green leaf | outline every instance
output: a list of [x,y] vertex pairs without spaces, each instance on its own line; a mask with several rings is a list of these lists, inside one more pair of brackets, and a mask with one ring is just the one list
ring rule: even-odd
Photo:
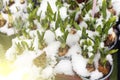
[[53,20],[53,16],[54,14],[50,5],[48,1],[47,5],[48,3],[46,15],[50,22],[51,21]]
[[38,39],[39,45],[38,43],[39,49],[43,49],[46,45],[45,41],[44,40],[44,36],[45,32],[42,32],[41,35],[39,31],[37,31]]
[[74,27],[78,30],[80,30],[80,26],[75,22],[74,23]]
[[58,11],[57,19],[56,22],[55,27],[55,31],[59,26],[60,28],[60,24],[62,23],[61,15],[60,17],[60,11]]
[[93,61],[95,56],[93,54],[89,59],[88,63],[91,64],[93,64]]
[[106,21],[104,26],[103,27],[102,32],[103,34],[107,34],[109,29],[114,25],[116,21],[116,17],[115,16],[111,17],[108,21]]
[[114,50],[110,50],[108,54],[113,54],[117,52],[119,50],[117,49],[112,49]]
[[75,9],[79,8],[79,4],[75,1],[74,0],[70,0],[69,3],[70,4],[69,9],[73,10],[77,10]]
[[59,8],[63,6],[62,0],[57,0],[56,3],[56,4],[58,7]]
[[83,27],[82,34],[82,39],[87,39],[88,38],[88,34],[86,32],[86,28]]
[[28,42],[22,41],[21,44],[24,49],[28,49],[29,47],[27,43]]
[[102,0],[102,14],[105,19],[107,15],[106,16],[107,12],[106,14],[107,5],[106,0]]
[[28,19],[30,22],[34,22],[33,21],[37,16],[37,14],[38,8],[33,9],[29,14]]
[[101,35],[102,29],[101,25],[100,24],[96,29]]
[[92,9],[93,0],[92,2],[92,0],[88,0],[83,6],[82,10],[82,14],[81,12],[82,16],[85,16],[88,12],[88,11]]
[[66,43],[66,40],[69,32],[67,31],[69,30],[66,30],[63,37]]

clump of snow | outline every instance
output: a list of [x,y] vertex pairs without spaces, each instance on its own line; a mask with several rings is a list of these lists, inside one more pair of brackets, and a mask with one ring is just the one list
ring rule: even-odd
[[92,52],[88,52],[88,56],[89,58],[94,55]]
[[88,52],[93,51],[93,47],[92,46],[88,46],[88,51],[90,51]]
[[94,60],[94,64],[97,69],[98,67],[100,57],[100,53],[97,53],[95,56]]
[[90,79],[91,80],[95,80],[100,78],[103,77],[103,74],[96,69],[95,71],[91,72]]
[[87,61],[89,61],[82,56],[83,55],[78,54],[74,54],[72,57],[72,62],[73,70],[80,76],[88,77],[90,74],[88,70],[86,69]]
[[112,54],[111,56],[110,54],[106,56],[106,60],[109,61],[109,62],[112,66],[113,63],[113,61]]
[[29,67],[33,65],[33,60],[36,56],[35,52],[31,51],[32,52],[28,51],[24,51],[22,55],[18,56],[16,60],[15,61],[14,65],[18,67]]
[[49,44],[55,41],[55,36],[53,32],[49,30],[48,29],[45,33],[44,38],[46,43]]
[[47,66],[41,73],[42,75],[40,76],[44,79],[48,79],[52,77],[53,77],[54,73],[53,72],[53,68],[51,66]]
[[50,29],[51,28],[55,29],[55,22],[53,20],[50,25]]
[[76,34],[80,35],[78,36],[81,37],[82,35],[82,31],[81,30],[77,30]]
[[118,15],[119,17],[120,11],[120,7],[119,6],[120,4],[120,0],[112,0],[113,9],[115,9],[117,17]]
[[78,53],[81,53],[81,49],[78,44],[76,44],[70,48],[65,56],[71,56]]
[[65,7],[61,7],[60,10],[60,15],[63,21],[68,15],[67,14],[67,8]]
[[95,31],[94,32],[89,30],[86,30],[86,33],[88,33],[88,36],[92,38],[93,40],[94,38],[94,36],[99,35],[99,33]]
[[72,46],[78,43],[79,37],[79,35],[77,34],[73,34],[69,33],[67,37],[66,44],[71,47]]
[[56,36],[59,37],[57,36],[62,36],[63,34],[60,29],[60,27],[56,29],[58,30],[55,31]]
[[48,56],[55,56],[57,53],[60,46],[60,42],[59,41],[55,41],[57,42],[54,42],[48,45],[44,50]]
[[49,57],[49,61],[50,63],[49,64],[53,66],[56,64],[56,56],[58,52],[58,50],[60,46],[60,42],[59,41],[55,41],[57,42],[54,42],[48,45],[44,50],[46,52],[48,59]]
[[74,75],[74,72],[72,70],[72,66],[71,61],[67,60],[61,60],[55,67],[55,69],[54,69],[56,73],[61,74],[70,75]]
[[96,23],[98,23],[96,25],[97,27],[100,26],[103,28],[103,21],[102,23],[103,17],[101,15],[100,18],[96,19]]
[[83,27],[87,28],[88,26],[86,22],[84,21],[82,21],[82,23],[81,21],[79,25],[82,30]]
[[102,48],[106,47],[104,46],[104,42],[101,42],[99,47]]

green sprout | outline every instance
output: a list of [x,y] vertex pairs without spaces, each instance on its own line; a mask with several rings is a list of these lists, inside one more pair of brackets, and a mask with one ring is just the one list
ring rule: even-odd
[[46,45],[44,38],[44,36],[45,32],[42,32],[41,35],[39,31],[37,31],[38,39],[39,45],[38,43],[39,49],[43,49]]

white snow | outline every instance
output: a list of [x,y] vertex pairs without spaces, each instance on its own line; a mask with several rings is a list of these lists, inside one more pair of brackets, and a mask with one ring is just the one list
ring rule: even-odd
[[61,28],[57,28],[57,30],[55,32],[56,36],[59,37],[57,36],[62,36],[63,34],[60,29]]
[[74,54],[72,57],[72,62],[73,70],[80,76],[88,77],[90,74],[88,70],[86,68],[87,63],[87,59],[83,58],[83,56],[79,54]]
[[55,21],[52,21],[50,25],[50,29],[51,28],[55,29]]
[[71,56],[78,53],[81,53],[81,47],[80,49],[79,44],[76,44],[70,48],[65,56]]
[[14,65],[21,68],[23,67],[27,67],[28,68],[32,66],[33,64],[33,60],[36,56],[35,52],[31,51],[33,52],[28,51],[24,51],[22,55],[18,56],[16,60],[15,61]]
[[99,47],[102,48],[106,47],[104,46],[104,42],[101,42]]
[[98,68],[99,61],[100,57],[100,53],[97,53],[95,56],[94,61],[95,67]]
[[92,46],[88,46],[88,51],[90,51],[88,52],[93,51],[93,47]]
[[110,54],[106,56],[106,60],[109,61],[109,62],[112,66],[113,63],[113,61],[112,54],[111,56]]
[[67,37],[66,44],[71,47],[72,46],[73,46],[78,43],[79,37],[79,35],[77,34],[73,34],[69,33]]
[[100,78],[103,77],[103,74],[96,69],[95,71],[91,72],[90,79],[91,80],[95,80]]
[[54,42],[48,45],[44,50],[48,56],[55,56],[57,53],[60,46],[60,42],[59,41],[55,41],[57,42]]
[[61,7],[60,10],[60,15],[63,21],[68,15],[67,14],[67,8],[65,7]]
[[53,32],[49,30],[47,30],[44,35],[45,42],[48,44],[49,44],[55,41],[55,36]]
[[88,26],[86,22],[84,21],[82,21],[82,23],[81,21],[79,25],[82,30],[83,27],[87,28]]
[[41,77],[45,79],[48,79],[54,75],[53,72],[53,68],[51,66],[47,66],[41,73],[42,73]]
[[61,74],[70,75],[74,75],[73,71],[72,70],[72,65],[70,61],[68,60],[61,60],[55,67],[55,69],[54,69],[56,73]]
[[93,39],[95,38],[93,37],[100,34],[97,32],[92,31],[88,30],[86,30],[86,33],[88,33],[88,36]]
[[117,17],[118,15],[119,17],[120,11],[120,6],[119,8],[120,2],[120,0],[112,0],[112,4],[114,9],[115,9]]

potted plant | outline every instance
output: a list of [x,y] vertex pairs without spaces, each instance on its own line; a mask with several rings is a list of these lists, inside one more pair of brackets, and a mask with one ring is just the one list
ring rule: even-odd
[[[106,0],[100,1],[103,4],[96,2],[97,6],[95,6],[92,10],[92,4],[95,3],[91,0],[75,0],[77,1],[69,0],[52,0],[54,1],[48,0],[39,0],[40,6],[38,4],[35,8],[35,4],[30,0],[28,0],[27,7],[27,14],[25,18],[21,16],[17,18],[16,17],[14,22],[12,19],[14,17],[14,13],[8,14],[9,18],[8,20],[11,25],[12,23],[12,27],[8,29],[14,28],[16,32],[15,34],[18,35],[13,39],[12,40],[12,46],[7,50],[5,55],[7,60],[11,62],[11,60],[14,68],[15,66],[15,70],[11,71],[10,74],[21,74],[17,76],[22,80],[23,79],[28,80],[32,79],[33,80],[55,80],[59,79],[64,80],[71,80],[69,79],[76,80],[80,80],[84,79],[89,80],[104,79],[110,76],[111,73],[114,65],[113,64],[112,54],[117,52],[117,49],[112,49],[114,48],[110,46],[115,42],[116,38],[116,33],[115,35],[113,27],[115,24],[116,20],[116,16],[112,11],[110,8],[111,7],[111,3]],[[12,5],[16,4],[16,1],[12,0],[9,0],[9,1],[11,5],[7,5],[5,6],[11,8]],[[0,28],[3,27],[4,29],[6,23],[4,18],[0,15],[1,19],[4,23],[5,24],[1,24]],[[26,5],[25,0],[20,0],[21,6],[24,2]],[[8,74],[12,79],[13,76]],[[24,14],[26,13],[22,12],[20,12]],[[95,11],[94,9],[95,7],[96,9]],[[15,79],[17,80],[17,78],[13,78]]]

